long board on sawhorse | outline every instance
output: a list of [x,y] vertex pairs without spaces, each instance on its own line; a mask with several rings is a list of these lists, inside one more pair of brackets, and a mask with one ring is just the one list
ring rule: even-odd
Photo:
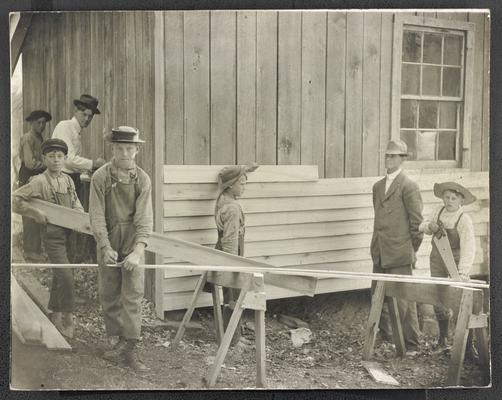
[[[265,319],[266,303],[265,284],[263,274],[255,273],[204,272],[198,280],[192,299],[172,344],[172,350],[176,349],[184,334],[186,326],[190,320],[205,283],[210,283],[213,296],[214,319],[216,335],[219,346],[213,363],[206,378],[207,385],[211,388],[215,385],[235,332],[244,309],[254,310],[255,316],[256,375],[256,387],[266,387]],[[239,296],[235,304],[226,330],[224,332],[221,310],[221,302],[219,296],[219,287],[224,287],[240,289]]]
[[435,305],[443,305],[452,310],[454,314],[458,315],[446,385],[451,386],[458,386],[462,369],[469,330],[473,329],[477,341],[481,368],[488,374],[490,366],[488,338],[488,317],[483,308],[483,290],[474,288],[429,284],[388,282],[378,281],[376,285],[372,297],[372,302],[365,335],[365,343],[363,351],[363,360],[370,360],[373,354],[376,335],[384,302],[388,303],[394,342],[397,354],[402,357],[406,352],[401,323],[397,306],[397,298],[409,301]]

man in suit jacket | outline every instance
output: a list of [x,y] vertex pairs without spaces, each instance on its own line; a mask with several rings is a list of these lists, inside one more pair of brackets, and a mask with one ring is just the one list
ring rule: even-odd
[[[423,219],[422,215],[423,203],[418,185],[407,177],[401,170],[401,164],[408,155],[406,143],[399,139],[389,141],[385,155],[386,177],[375,183],[373,187],[373,202],[375,215],[373,236],[371,243],[371,253],[374,267],[373,272],[380,273],[411,275],[416,259],[415,255],[423,239],[423,234],[418,229]],[[420,333],[418,323],[416,303],[398,299],[398,307],[406,346],[409,350],[413,350],[418,346]],[[388,311],[384,308],[380,321],[380,330],[384,339],[388,340],[391,336],[391,330]]]

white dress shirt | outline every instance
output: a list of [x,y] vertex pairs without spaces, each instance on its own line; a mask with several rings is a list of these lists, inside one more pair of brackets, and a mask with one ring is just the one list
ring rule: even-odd
[[386,174],[385,192],[386,194],[388,190],[394,180],[401,171],[401,169],[399,169],[394,172],[390,174]]
[[81,132],[82,128],[75,117],[70,120],[64,120],[59,122],[56,126],[51,137],[65,141],[68,147],[68,154],[63,171],[69,174],[76,173],[80,173],[92,169],[92,160],[80,156],[81,152]]

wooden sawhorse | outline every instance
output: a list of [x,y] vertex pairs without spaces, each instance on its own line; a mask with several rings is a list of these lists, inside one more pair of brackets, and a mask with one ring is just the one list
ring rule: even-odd
[[[256,362],[257,373],[256,382],[256,387],[266,387],[266,378],[265,323],[266,298],[263,274],[255,273],[204,272],[198,280],[191,302],[185,314],[172,344],[173,351],[177,347],[191,318],[199,297],[206,283],[211,283],[216,335],[219,347],[213,364],[206,378],[207,384],[210,388],[214,386],[229,348],[232,339],[244,309],[251,309],[255,311],[255,328]],[[224,332],[219,291],[219,286],[240,289],[240,293],[235,305],[226,330]]]
[[453,310],[454,314],[458,315],[446,385],[451,386],[459,386],[469,330],[473,329],[475,334],[478,346],[480,366],[486,374],[489,374],[490,363],[488,339],[488,316],[483,310],[483,290],[471,288],[431,284],[387,282],[378,281],[372,297],[372,303],[366,331],[366,338],[363,353],[363,360],[369,360],[373,354],[375,340],[384,301],[388,304],[394,342],[397,354],[402,357],[406,352],[397,303],[397,298],[423,303],[437,305],[441,304]]

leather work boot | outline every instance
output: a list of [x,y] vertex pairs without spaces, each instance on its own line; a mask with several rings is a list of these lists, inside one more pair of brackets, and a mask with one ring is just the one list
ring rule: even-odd
[[65,312],[63,313],[62,314],[62,319],[63,329],[61,332],[63,335],[69,338],[73,338],[74,337],[74,333],[75,327],[73,313],[69,312]]
[[125,356],[125,360],[128,366],[137,372],[144,372],[149,371],[149,368],[140,360],[137,349],[135,340],[128,340],[126,348],[124,355]]
[[117,343],[109,350],[104,352],[102,356],[103,358],[108,360],[115,361],[120,358],[123,357],[126,350],[127,342],[125,338],[121,337],[120,337]]
[[449,320],[438,320],[439,335],[438,346],[441,349],[449,349],[450,347],[448,341],[448,332]]

